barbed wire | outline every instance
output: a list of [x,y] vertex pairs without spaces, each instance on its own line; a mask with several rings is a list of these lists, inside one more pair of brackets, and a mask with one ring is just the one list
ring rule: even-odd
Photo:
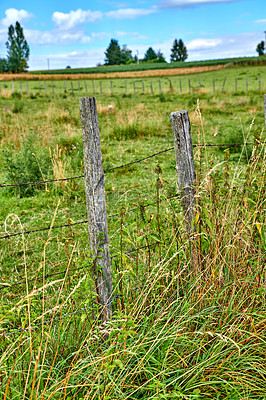
[[20,183],[10,184],[1,184],[0,187],[7,187],[20,186],[34,184],[43,184],[55,182],[59,182],[72,180],[82,178],[84,178],[84,174],[82,175],[66,178],[54,179],[50,180],[36,181]]
[[[66,269],[62,271],[50,274],[40,277],[36,277],[26,280],[21,281],[11,284],[1,284],[0,291],[4,289],[25,284],[30,282],[42,280],[47,278],[64,274],[68,272],[72,273],[78,271],[83,270],[89,267],[89,264],[84,266],[72,269]],[[156,242],[151,244],[139,247],[123,253],[124,255],[128,255],[134,252],[147,248],[151,248],[155,246],[161,242]],[[121,253],[118,254],[110,257],[112,259],[111,260],[117,257],[121,256]]]
[[[81,309],[73,311],[74,312],[67,313],[61,316],[55,317],[49,320],[44,321],[29,327],[16,329],[17,330],[10,330],[6,332],[0,334],[0,336],[8,336],[17,333],[25,332],[31,329],[33,329],[40,326],[46,325],[55,321],[64,319],[70,316],[74,315],[83,311],[89,311],[93,310],[93,307],[86,307]],[[111,295],[111,299],[107,304],[106,302],[105,306],[111,305],[117,298],[119,298],[123,296],[121,294]],[[136,287],[132,289],[129,290],[131,291],[135,291],[149,285],[142,285]]]
[[[49,183],[67,181],[82,178],[84,178],[84,174],[82,175],[75,176],[73,177],[56,179],[39,181],[25,182],[21,183],[7,184],[0,184],[0,188],[11,187],[21,186],[34,184],[38,185],[41,184],[45,184]],[[104,173],[110,172],[115,170],[129,166],[135,164],[164,153],[174,150],[174,146],[170,148],[166,149],[155,153],[143,158],[124,164],[106,169],[105,168]],[[248,145],[246,146],[253,145],[255,144],[251,142],[248,143],[233,143],[211,144],[193,144],[192,147],[224,147],[229,146],[227,147],[239,146]],[[265,142],[261,142],[261,144],[265,144]]]
[[[12,234],[8,234],[3,236],[0,236],[0,240],[2,239],[6,239],[11,237],[18,236],[26,234],[34,233],[38,232],[45,231],[52,229],[57,229],[87,223],[88,221],[89,220],[85,220],[81,221],[67,224],[52,226],[54,227],[48,227],[31,230],[21,232],[17,232]],[[107,216],[107,218],[111,218],[121,215],[118,213],[117,213]],[[143,207],[147,207],[156,204],[155,202],[153,203],[148,203],[144,205],[140,205]],[[135,211],[140,207],[135,207],[133,208],[125,211],[128,212],[126,213]],[[166,198],[169,199],[176,197],[179,197],[179,194]]]

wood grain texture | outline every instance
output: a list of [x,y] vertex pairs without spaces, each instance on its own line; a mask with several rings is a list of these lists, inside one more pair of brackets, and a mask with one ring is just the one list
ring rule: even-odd
[[265,131],[266,129],[266,94],[264,94],[264,107],[265,121]]
[[194,166],[193,151],[191,137],[191,130],[188,112],[183,110],[171,113],[170,117],[174,138],[174,143],[176,159],[176,168],[179,188],[181,192],[181,199],[183,210],[184,210],[187,227],[187,230],[190,234],[193,215],[193,211],[195,204],[195,191],[193,187],[196,178]]
[[112,286],[111,265],[109,247],[105,195],[105,179],[102,164],[102,160],[96,102],[94,98],[80,98],[80,110],[82,129],[84,160],[85,184],[85,188],[88,218],[89,242],[89,247],[94,259],[94,271],[96,278],[96,285],[98,294],[99,302],[102,306],[102,317],[103,321],[110,319],[112,312],[112,307],[111,303],[112,295]]
[[176,168],[179,188],[181,193],[181,202],[186,223],[186,229],[190,239],[191,245],[191,265],[197,275],[200,270],[200,259],[197,244],[197,240],[195,236],[196,230],[192,223],[195,216],[195,191],[194,186],[196,177],[194,165],[192,141],[191,136],[191,127],[187,110],[170,113],[170,117],[174,138],[174,143],[176,159]]

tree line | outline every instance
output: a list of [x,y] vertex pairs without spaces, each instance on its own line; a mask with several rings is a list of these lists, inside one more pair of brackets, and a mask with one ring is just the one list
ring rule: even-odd
[[[111,39],[110,43],[105,52],[105,65],[109,65],[132,64],[140,62],[158,63],[156,62],[162,63],[166,62],[165,58],[161,51],[156,52],[151,46],[146,51],[143,59],[139,60],[136,54],[133,58],[132,52],[126,45],[120,46],[118,40],[114,39]],[[182,39],[175,39],[171,50],[170,61],[173,62],[185,61],[187,59],[188,55],[187,49]]]

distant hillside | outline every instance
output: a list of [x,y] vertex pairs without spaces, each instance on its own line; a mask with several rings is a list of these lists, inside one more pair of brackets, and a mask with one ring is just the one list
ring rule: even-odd
[[174,69],[179,68],[188,68],[204,66],[211,66],[224,65],[228,64],[232,66],[235,65],[259,65],[266,64],[266,55],[261,57],[248,57],[234,58],[222,59],[210,60],[198,61],[186,62],[164,63],[146,63],[125,65],[103,66],[87,68],[73,68],[51,70],[33,71],[28,71],[32,74],[40,75],[55,74],[93,74],[98,73],[103,74],[107,73],[124,72],[142,71],[151,70]]

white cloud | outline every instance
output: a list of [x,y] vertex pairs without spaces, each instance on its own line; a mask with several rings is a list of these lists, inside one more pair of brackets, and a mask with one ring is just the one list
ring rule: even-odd
[[206,39],[198,38],[188,42],[186,46],[188,50],[192,51],[197,50],[209,49],[214,48],[219,45],[223,41],[220,39]]
[[0,21],[0,25],[4,27],[7,27],[11,25],[16,23],[16,21],[23,22],[21,21],[26,21],[33,16],[32,15],[32,14],[27,11],[22,9],[20,10],[18,10],[14,8],[10,8],[5,11],[5,13],[6,17]]
[[253,22],[256,24],[266,24],[266,19],[260,19],[262,20],[257,20]]
[[82,43],[87,43],[91,42],[92,38],[85,35],[83,31],[69,32],[61,31],[59,32],[54,30],[50,31],[29,30],[25,30],[25,36],[27,40],[30,45],[69,45],[79,41]]
[[93,22],[102,18],[102,13],[99,11],[94,11],[88,10],[86,11],[79,9],[75,11],[70,11],[69,13],[65,13],[59,12],[57,11],[53,13],[52,18],[53,21],[57,27],[63,30],[67,30],[72,28],[80,24],[87,22]]
[[30,69],[32,70],[47,69],[47,59],[49,57],[50,69],[58,69],[65,68],[68,64],[73,68],[92,66],[96,66],[97,63],[104,63],[104,54],[105,48],[99,48],[101,49],[86,51],[73,51],[65,53],[57,54],[49,54],[36,56],[32,55],[30,58]]
[[151,14],[157,11],[156,7],[149,9],[133,8],[129,8],[119,9],[115,11],[111,11],[106,13],[106,16],[110,18],[117,19],[134,19],[138,17]]
[[198,6],[209,4],[231,3],[233,2],[240,1],[246,1],[244,0],[163,0],[161,4],[161,8],[176,8],[181,7],[185,8]]

